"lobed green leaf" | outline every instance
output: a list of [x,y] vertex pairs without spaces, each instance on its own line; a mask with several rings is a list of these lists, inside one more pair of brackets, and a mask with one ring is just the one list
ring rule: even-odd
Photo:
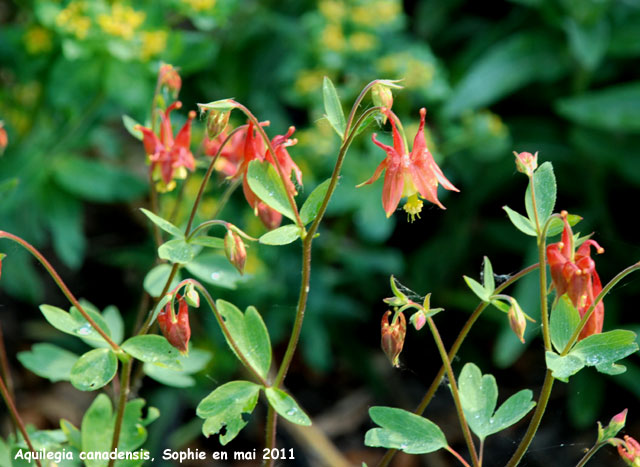
[[118,359],[112,350],[108,348],[101,348],[89,351],[80,357],[73,366],[70,373],[70,382],[76,388],[82,391],[93,391],[102,388],[107,384],[115,377],[118,366]]
[[154,335],[141,335],[130,338],[121,345],[122,349],[133,357],[143,362],[158,365],[162,367],[180,370],[182,367],[178,359],[179,351],[170,344],[164,336]]
[[305,426],[309,426],[312,424],[311,420],[294,399],[282,390],[274,387],[269,387],[265,389],[265,394],[269,403],[280,416],[295,424]]

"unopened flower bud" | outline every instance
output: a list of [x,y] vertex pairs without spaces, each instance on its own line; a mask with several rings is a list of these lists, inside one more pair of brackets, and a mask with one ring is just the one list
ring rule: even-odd
[[208,138],[213,139],[222,133],[226,127],[228,123],[231,111],[226,111],[210,110],[207,114],[206,126]]
[[279,227],[281,223],[282,219],[282,214],[266,205],[266,204],[261,201],[257,203],[257,214],[264,226],[269,230],[273,230]]
[[239,272],[243,275],[246,258],[246,249],[243,241],[239,235],[231,229],[228,229],[227,233],[224,239],[224,245],[225,253],[228,259]]
[[383,316],[381,324],[381,347],[394,367],[399,367],[399,356],[402,350],[406,333],[406,322],[403,314],[399,313],[395,321],[390,324],[389,321],[389,317],[392,312],[388,310]]
[[200,298],[198,293],[193,283],[189,282],[185,289],[185,294],[184,298],[188,305],[193,307],[198,308],[200,304]]
[[174,99],[178,96],[181,86],[182,82],[180,77],[177,71],[172,65],[168,64],[162,64],[159,71],[159,85],[165,87],[172,95]]
[[419,331],[419,330],[423,328],[426,323],[426,315],[424,311],[423,310],[419,310],[411,316],[410,321],[414,328]]
[[[371,97],[374,105],[380,107],[390,110],[393,104],[393,96],[391,88],[381,83],[376,83],[371,89]],[[387,116],[388,115],[384,114],[383,123],[386,123]]]
[[398,286],[399,284],[393,275],[390,278],[390,285],[394,295],[395,296],[383,299],[384,302],[389,305],[395,307],[401,307],[409,303],[408,297],[402,292]]
[[191,334],[189,322],[188,306],[185,300],[179,294],[175,297],[179,304],[179,310],[176,317],[172,306],[173,304],[171,300],[158,315],[157,320],[162,333],[172,346],[179,350],[183,354],[188,354],[188,344]]
[[509,324],[511,328],[521,342],[524,343],[524,334],[526,327],[526,320],[525,315],[518,303],[515,299],[511,301],[511,306],[508,313]]
[[534,154],[527,152],[516,153],[514,150],[516,166],[518,172],[525,174],[528,176],[532,176],[537,167],[537,163],[538,151]]

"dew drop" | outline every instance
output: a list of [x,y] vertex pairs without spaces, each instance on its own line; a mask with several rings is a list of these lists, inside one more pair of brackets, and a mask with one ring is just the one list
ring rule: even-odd
[[210,274],[212,275],[211,276],[212,280],[219,280],[221,276],[222,275],[218,272],[214,272]]

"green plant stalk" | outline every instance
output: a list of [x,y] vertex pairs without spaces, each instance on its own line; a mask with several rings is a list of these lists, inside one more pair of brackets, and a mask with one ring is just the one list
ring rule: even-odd
[[458,418],[462,429],[463,435],[471,457],[472,463],[474,467],[479,467],[480,464],[478,456],[462,406],[457,385],[448,355],[434,321],[432,317],[427,317],[427,322],[431,331],[447,373],[450,387],[454,401]]
[[[473,325],[482,313],[490,304],[489,302],[481,302],[468,319],[459,333],[452,346],[448,354],[449,361],[453,361],[459,349],[469,333]],[[426,409],[438,388],[445,372],[445,368],[443,364],[438,372],[420,403],[414,411],[415,414],[422,415]],[[499,293],[527,274],[537,269],[538,264],[533,264],[515,274],[501,284],[495,289],[494,293]],[[378,463],[378,467],[387,467],[397,451],[394,449],[389,449]]]
[[587,451],[583,457],[576,465],[576,467],[584,467],[593,455],[602,447],[608,443],[598,443],[592,447]]
[[255,116],[253,114],[247,107],[235,101],[231,100],[235,107],[242,111],[252,122],[255,125],[256,129],[261,136],[275,164],[278,174],[284,185],[288,201],[294,214],[296,224],[302,229],[304,228],[294,197],[293,193],[286,189],[286,183],[291,177],[285,174],[278,159],[274,148],[266,133]]
[[596,307],[619,281],[629,274],[640,269],[640,261],[626,268],[611,279],[603,288],[587,311],[581,319],[578,325],[572,334],[561,354],[561,356],[566,356],[577,340],[579,335],[594,311]]
[[[355,126],[356,131],[350,132],[348,137],[343,140],[327,191],[315,218],[302,242],[302,263],[300,292],[295,315],[294,324],[285,353],[272,386],[278,388],[283,383],[297,347],[304,319],[309,288],[311,267],[312,245],[313,239],[320,223],[326,211],[328,204],[337,184],[342,165],[348,149],[354,138],[358,127],[370,114],[379,111],[379,107],[373,107],[364,112],[358,120]],[[267,424],[265,446],[270,449],[275,448],[275,441],[277,418],[272,407],[269,404],[267,416]],[[371,82],[360,95],[353,106],[345,129],[350,129],[355,112],[367,91],[372,86]],[[267,466],[273,466],[274,459],[265,462]]]
[[80,304],[53,267],[37,249],[21,238],[7,232],[0,230],[0,238],[6,238],[19,244],[28,251],[41,263],[69,301],[82,315],[85,319],[101,336],[112,348],[116,353],[121,354],[123,353],[122,349],[106,334],[88,314]]
[[[4,378],[0,377],[0,392],[9,410],[11,417],[13,421],[20,431],[24,439],[30,450],[35,456],[36,452],[34,448],[27,432],[25,426],[20,417],[18,411],[4,382]],[[36,457],[35,461],[38,467],[42,467],[40,462]]]
[[[113,452],[117,449],[119,442],[122,424],[127,401],[129,393],[130,382],[132,366],[134,360],[130,357],[122,364],[121,379],[118,404],[111,446],[111,452]],[[108,467],[113,467],[115,462],[115,458],[109,459]]]
[[[554,379],[551,375],[551,371],[547,370],[538,403],[532,419],[525,435],[517,449],[507,465],[507,467],[514,467],[518,464],[528,448],[537,430],[549,399]],[[577,340],[579,334],[593,312],[596,306],[613,287],[617,283],[628,274],[639,269],[640,269],[640,262],[637,262],[622,271],[609,281],[594,301],[592,305],[582,318],[579,324],[560,355],[562,356],[566,355]]]
[[[0,377],[6,382],[6,386],[8,394],[12,400],[15,399],[15,394],[13,390],[13,382],[11,376],[9,364],[7,356],[2,328],[0,325]],[[12,418],[12,426],[14,434],[17,434],[17,427],[15,423]]]

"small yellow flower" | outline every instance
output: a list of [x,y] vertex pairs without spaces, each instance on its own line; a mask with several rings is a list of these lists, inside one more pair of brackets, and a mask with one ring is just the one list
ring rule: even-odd
[[381,1],[369,2],[352,8],[350,18],[354,23],[362,26],[375,27],[393,22],[397,18],[401,11],[401,6],[397,0],[379,0]]
[[414,58],[410,58],[406,64],[405,82],[404,83],[408,89],[426,87],[430,85],[433,80],[435,72],[434,66],[430,63],[424,62]]
[[376,37],[372,34],[364,32],[356,32],[349,37],[349,41],[351,48],[355,51],[359,52],[363,52],[368,51],[374,49],[378,45],[378,41]]
[[216,0],[182,0],[182,2],[188,5],[192,9],[197,12],[205,11],[213,9],[216,3]]
[[168,36],[168,32],[161,30],[157,30],[155,31],[143,31],[141,34],[141,39],[142,43],[141,48],[141,60],[146,61],[162,52],[166,47]]
[[333,51],[340,51],[344,50],[346,43],[342,29],[339,25],[332,24],[328,24],[325,28],[322,33],[322,42],[324,46]]
[[51,34],[44,28],[40,26],[31,26],[25,33],[24,38],[25,48],[29,54],[40,54],[51,50],[52,46]]
[[60,11],[56,17],[56,25],[69,33],[74,35],[79,39],[84,39],[87,37],[91,24],[91,19],[83,14],[86,10],[86,3],[82,1],[73,1],[66,6],[66,8]]
[[126,40],[132,39],[137,28],[144,22],[146,15],[144,11],[135,11],[132,7],[123,5],[119,3],[114,3],[111,7],[110,15],[105,13],[98,15],[97,21],[102,30],[106,33],[113,36],[120,37]]
[[338,22],[342,20],[346,13],[346,9],[343,1],[335,0],[324,0],[319,3],[318,7],[322,15],[330,21],[334,22]]

